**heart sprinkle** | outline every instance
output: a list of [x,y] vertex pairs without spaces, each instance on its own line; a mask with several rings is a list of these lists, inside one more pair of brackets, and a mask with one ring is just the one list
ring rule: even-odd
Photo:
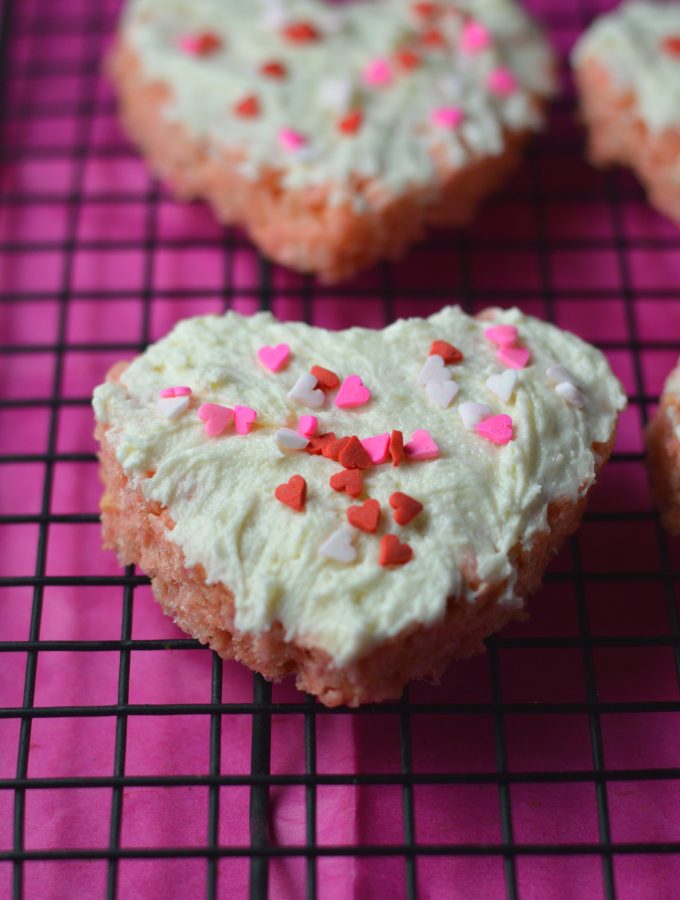
[[490,376],[486,381],[486,385],[490,391],[496,395],[502,402],[508,403],[514,392],[518,381],[518,376],[515,370],[511,368],[502,373]]
[[455,129],[460,125],[463,119],[463,112],[459,107],[451,106],[443,106],[434,110],[431,115],[431,121],[438,126],[447,129]]
[[462,352],[448,342],[441,340],[436,340],[432,342],[429,355],[437,355],[441,357],[446,364],[456,364],[462,362],[464,357]]
[[292,389],[288,393],[288,397],[303,405],[316,409],[323,407],[325,396],[323,391],[316,389],[317,379],[309,373],[305,373],[300,375]]
[[340,379],[334,372],[321,366],[315,365],[310,370],[312,375],[314,375],[318,382],[318,387],[324,391],[336,389],[340,384]]
[[492,416],[493,410],[487,404],[472,402],[464,402],[459,405],[458,410],[464,426],[469,431],[474,431],[476,427],[482,420]]
[[304,450],[309,442],[307,438],[298,432],[288,428],[282,428],[275,431],[274,438],[277,443],[282,449],[296,451]]
[[438,355],[430,355],[427,359],[420,371],[417,377],[418,384],[426,385],[432,382],[443,382],[451,380],[452,376],[448,369],[446,368],[444,359]]
[[407,564],[412,558],[413,554],[412,548],[408,544],[400,543],[397,537],[392,534],[387,534],[382,537],[380,543],[379,562],[382,567]]
[[311,455],[325,455],[324,452],[325,448],[336,441],[336,436],[332,431],[318,436],[310,436],[308,446],[305,448],[307,453]]
[[446,47],[446,41],[442,33],[436,29],[431,29],[423,34],[422,39],[424,45],[432,49],[440,49]]
[[576,386],[578,385],[578,381],[575,375],[566,367],[560,364],[556,364],[550,366],[546,371],[546,375],[550,383],[555,385],[564,382],[568,382]]
[[289,41],[293,43],[305,43],[314,42],[320,39],[321,35],[314,25],[307,21],[300,21],[288,24],[283,30],[283,36]]
[[376,58],[368,63],[362,73],[362,78],[365,83],[370,86],[387,86],[393,81],[393,71],[389,60],[382,58]]
[[322,453],[323,457],[338,461],[339,455],[342,449],[349,443],[350,439],[349,437],[342,437],[326,444],[323,449]]
[[317,417],[309,415],[304,415],[299,418],[298,425],[298,432],[307,438],[311,438],[316,432],[318,425],[318,421]]
[[387,461],[390,441],[390,433],[385,433],[360,440],[362,445],[369,455],[373,464],[379,465]]
[[363,489],[363,478],[360,470],[356,469],[344,469],[332,475],[329,481],[330,486],[334,491],[339,492],[343,491],[353,498],[359,497]]
[[289,481],[276,487],[275,492],[275,497],[282,503],[288,506],[295,511],[301,511],[305,505],[307,486],[305,479],[299,475],[293,475]]
[[330,79],[321,82],[318,91],[319,100],[323,106],[340,113],[346,110],[349,105],[353,91],[352,83],[348,80],[342,79]]
[[180,37],[178,44],[179,48],[185,53],[189,55],[200,56],[206,56],[215,52],[221,48],[222,42],[218,36],[210,32],[195,34],[190,34]]
[[232,409],[218,404],[208,403],[204,403],[198,408],[197,413],[198,417],[205,423],[204,428],[204,432],[211,437],[215,437],[221,435],[229,425],[233,419],[234,413]]
[[291,356],[291,350],[289,344],[282,343],[275,346],[265,346],[260,348],[257,352],[258,359],[266,368],[273,372],[277,372],[284,368]]
[[425,388],[425,392],[430,400],[443,409],[446,409],[456,397],[459,391],[459,386],[456,381],[452,381],[437,382],[433,381],[428,383]]
[[413,10],[421,17],[425,19],[433,17],[440,12],[440,7],[438,3],[434,2],[415,2],[413,5]]
[[369,533],[374,533],[377,529],[380,517],[380,505],[377,500],[368,498],[361,506],[352,506],[348,508],[346,513],[348,521],[354,527]]
[[680,56],[680,36],[670,36],[663,39],[662,44],[663,50],[671,56]]
[[490,92],[501,97],[507,97],[513,94],[516,90],[518,86],[517,81],[513,73],[507,68],[500,67],[491,71],[487,79],[487,86]]
[[406,494],[398,491],[392,494],[389,499],[389,503],[394,511],[393,516],[396,522],[403,526],[408,524],[421,513],[424,507],[422,503]]
[[281,62],[275,61],[270,61],[263,64],[260,68],[260,73],[267,77],[278,79],[284,79],[287,75],[287,69]]
[[475,429],[478,434],[494,444],[501,446],[505,445],[513,439],[512,426],[512,420],[510,416],[503,414],[499,414],[483,420],[477,424]]
[[497,325],[485,330],[484,336],[499,347],[511,347],[517,344],[518,337],[518,331],[516,327],[512,325]]
[[335,405],[340,408],[355,408],[368,403],[371,398],[371,392],[363,383],[361,379],[358,375],[351,375],[345,378],[335,399]]
[[250,432],[257,417],[257,412],[252,408],[245,406],[235,405],[234,409],[235,427],[237,433],[244,436]]
[[358,132],[363,122],[363,112],[356,110],[349,113],[338,122],[338,128],[343,134],[352,135]]
[[531,357],[530,351],[526,348],[522,347],[501,347],[497,352],[497,357],[500,362],[513,369],[520,369],[524,368],[529,364]]
[[466,53],[473,54],[478,53],[488,48],[491,44],[491,36],[489,30],[481,23],[473,20],[466,23],[462,30],[460,40],[460,46]]
[[404,458],[404,450],[403,435],[401,431],[397,430],[393,430],[390,435],[389,452],[392,462],[392,467],[398,467]]
[[297,152],[307,145],[307,138],[301,133],[287,127],[281,129],[278,136],[279,142],[282,148],[289,152]]
[[188,408],[190,401],[190,395],[178,395],[176,396],[170,396],[160,397],[158,401],[159,410],[167,419],[172,420],[178,417]]
[[360,469],[364,470],[368,468],[372,465],[371,457],[360,441],[357,436],[353,435],[348,439],[346,444],[343,445],[338,454],[337,460],[345,469]]
[[571,405],[579,409],[583,408],[585,404],[585,400],[583,394],[575,385],[570,382],[565,381],[556,385],[554,389],[561,396]]
[[190,396],[192,393],[192,388],[185,386],[174,386],[162,389],[159,393],[160,398],[164,398],[186,396]]
[[410,71],[420,66],[422,62],[421,57],[417,54],[409,50],[400,50],[395,54],[395,58],[400,67],[406,71]]
[[260,112],[260,106],[258,98],[254,95],[250,95],[243,99],[234,106],[234,111],[236,115],[245,118],[251,118],[259,116]]
[[411,441],[405,445],[404,449],[407,457],[413,461],[425,460],[437,458],[440,454],[439,447],[426,429],[419,429],[414,431],[411,437]]
[[354,561],[357,556],[357,551],[352,542],[353,534],[352,530],[347,526],[343,526],[331,534],[323,544],[319,548],[319,555],[343,563],[349,563]]

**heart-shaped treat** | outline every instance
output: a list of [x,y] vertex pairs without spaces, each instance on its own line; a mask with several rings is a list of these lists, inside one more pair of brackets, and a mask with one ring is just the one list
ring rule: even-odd
[[[429,318],[398,321],[380,332],[360,328],[331,332],[298,322],[281,323],[265,312],[245,318],[236,313],[186,320],[94,392],[105,494],[102,517],[106,543],[118,549],[122,563],[135,563],[150,574],[156,597],[182,628],[226,657],[234,656],[270,678],[295,671],[299,685],[328,704],[359,703],[398,696],[408,678],[437,675],[452,658],[482,650],[482,639],[517,614],[563,536],[575,528],[584,498],[609,450],[624,397],[602,354],[573,335],[514,310],[489,310],[481,320],[449,306]],[[529,350],[533,363],[522,371],[509,407],[488,385],[499,373],[498,346],[484,332],[501,325],[516,330],[514,345]],[[434,403],[417,380],[434,341],[444,341],[461,351],[454,370],[458,392],[446,406]],[[337,393],[324,393],[312,368],[321,364],[343,385],[368,386],[370,400],[359,406],[336,404]],[[162,389],[190,383],[191,407],[176,421],[168,422],[158,408]],[[288,346],[288,364],[274,374],[260,363],[259,348]],[[317,391],[323,406],[310,417],[298,398]],[[558,361],[579,385],[553,381],[547,372]],[[579,391],[583,405],[575,404],[565,385]],[[502,387],[518,374],[501,372]],[[450,380],[429,382],[427,387],[453,385]]]
[[555,65],[548,44],[515,0],[440,0],[424,14],[415,0],[378,0],[337,3],[330,0],[191,0],[129,0],[109,67],[120,99],[123,125],[167,183],[179,196],[207,198],[222,221],[244,224],[264,253],[296,269],[318,272],[322,280],[337,280],[384,256],[396,257],[431,223],[465,224],[479,204],[512,167],[529,135],[542,127],[546,102],[555,89]]

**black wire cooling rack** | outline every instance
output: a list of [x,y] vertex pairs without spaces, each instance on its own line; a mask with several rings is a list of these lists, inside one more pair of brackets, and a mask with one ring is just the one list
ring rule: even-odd
[[[502,874],[486,897],[678,897],[680,816],[648,811],[647,785],[673,793],[680,779],[680,636],[677,607],[680,554],[660,528],[638,480],[626,478],[642,466],[640,431],[658,397],[660,373],[680,350],[680,240],[676,230],[648,212],[635,182],[620,173],[595,174],[585,165],[570,91],[556,103],[551,130],[529,153],[529,162],[468,233],[437,234],[399,266],[385,265],[348,285],[329,288],[269,266],[236,230],[196,237],[189,225],[167,237],[158,224],[168,197],[146,177],[90,187],[87,166],[102,160],[135,164],[135,153],[115,131],[113,102],[101,72],[102,53],[114,28],[117,2],[6,0],[0,6],[0,62],[2,69],[0,193],[0,233],[0,362],[5,373],[47,357],[50,387],[43,393],[5,397],[0,383],[0,415],[8,428],[0,445],[0,468],[42,484],[37,512],[7,505],[0,510],[2,534],[35,534],[33,573],[14,575],[9,550],[0,582],[0,689],[20,664],[23,689],[20,704],[0,706],[0,720],[20,723],[0,745],[0,820],[0,896],[156,896],[153,886],[120,892],[120,868],[126,861],[199,860],[205,865],[202,891],[212,898],[234,896],[233,884],[221,873],[220,862],[231,858],[247,865],[250,896],[339,897],[321,867],[333,857],[366,867],[357,896],[382,897],[386,882],[370,879],[390,864],[389,892],[406,897],[473,896],[473,881],[432,877],[431,861],[466,861],[480,871],[498,863]],[[134,653],[207,651],[185,638],[134,638],[133,609],[146,579],[131,568],[114,575],[50,573],[49,548],[55,529],[68,524],[75,538],[98,521],[94,510],[63,513],[53,506],[58,468],[66,463],[91,474],[95,453],[62,449],[59,437],[64,418],[89,406],[87,390],[66,390],[70,360],[80,353],[101,360],[101,378],[113,356],[136,354],[154,339],[165,310],[181,306],[183,314],[239,304],[318,322],[330,307],[346,322],[384,323],[405,312],[429,312],[450,301],[472,309],[518,302],[528,310],[594,338],[628,380],[631,404],[622,441],[610,467],[612,481],[547,579],[534,626],[515,627],[489,642],[487,658],[457,670],[486,678],[488,695],[464,697],[451,687],[462,674],[437,689],[411,688],[397,704],[330,711],[291,691],[282,693],[255,674],[250,701],[223,703],[224,664],[213,654],[210,694],[203,702],[131,703]],[[187,846],[131,846],[122,840],[128,792],[147,787],[168,791],[182,786],[207,791],[207,815],[200,842]],[[134,718],[190,715],[209,721],[209,764],[198,773],[129,774],[126,769],[129,727]],[[35,722],[80,717],[115,721],[110,775],[31,774]],[[118,655],[116,702],[50,705],[35,702],[38,671],[47,654]],[[382,842],[380,807],[355,843],[331,844],[318,840],[320,791],[334,787],[400,791],[400,838]],[[27,799],[59,789],[66,805],[77,789],[108,791],[106,840],[93,845],[84,833],[55,846],[35,845]],[[118,591],[120,637],[113,639],[49,639],[41,635],[46,593],[54,588]],[[460,787],[494,790],[499,839],[422,839],[420,827],[430,812],[419,791]],[[367,716],[389,724],[380,740],[394,752],[395,763],[381,770],[354,764],[330,773],[319,768],[319,731],[329,717],[349,717],[359,730]],[[422,734],[439,734],[454,748],[458,725],[473,716],[490,724],[491,767],[422,765]],[[593,796],[593,831],[588,839],[527,834],[517,798],[528,789],[547,804],[546,821],[559,820],[584,786]],[[125,340],[75,339],[70,326],[83,302],[103,306],[113,299],[136,305],[140,327]],[[141,260],[138,286],[80,286],[77,270],[82,252],[94,255],[95,268],[114,252],[137,251]],[[157,285],[159,255],[210,249],[221,267],[218,283],[205,287],[191,276]],[[564,49],[602,4],[542,1],[532,4]],[[141,211],[140,235],[84,238],[78,225],[93,202],[112,220],[132,203]],[[541,723],[559,720],[558,741],[582,722],[588,750],[577,762],[546,764]],[[304,837],[289,845],[274,840],[272,790],[296,789]],[[298,768],[272,772],[272,727],[284,718],[299,722],[304,736]],[[246,716],[249,720],[250,772],[223,773],[224,721]],[[6,449],[14,414],[36,411],[47,415],[45,449]],[[220,835],[220,812],[236,789],[248,791],[249,839],[233,846]],[[11,264],[35,254],[54,255],[61,272],[48,288],[13,280]],[[55,320],[54,339],[40,342],[14,328],[15,317],[32,302]],[[37,237],[17,224],[23,210],[58,209],[64,225],[58,237]],[[32,592],[27,636],[5,639],[15,588]],[[579,689],[542,688],[568,654],[575,662]],[[296,882],[272,890],[271,868],[281,859],[301,861]],[[26,166],[55,173],[64,162],[72,174],[64,185],[16,174]],[[73,862],[106,867],[101,882],[64,875]],[[531,720],[531,753],[516,750],[517,722]],[[590,881],[566,874],[565,860],[591,872]],[[615,755],[624,746],[646,746],[645,757]],[[167,896],[195,895],[178,880]],[[604,564],[593,550],[598,541],[609,542]],[[562,595],[574,626],[563,630]],[[251,276],[241,276],[241,259],[251,260]],[[40,866],[49,863],[49,881],[39,881]],[[632,597],[630,616],[616,598]],[[556,801],[555,787],[566,790],[564,807]],[[516,675],[526,670],[528,685],[517,687]],[[638,829],[621,829],[625,815]],[[637,564],[637,552],[654,561]]]

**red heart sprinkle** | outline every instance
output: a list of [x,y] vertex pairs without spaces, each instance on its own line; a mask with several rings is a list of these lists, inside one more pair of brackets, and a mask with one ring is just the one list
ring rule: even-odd
[[361,126],[363,121],[363,113],[357,110],[349,113],[337,123],[340,131],[346,134],[355,134]]
[[441,340],[436,340],[432,342],[429,355],[440,355],[446,364],[452,364],[461,362],[464,358],[462,352],[448,342]]
[[393,515],[396,522],[401,525],[406,525],[421,513],[424,507],[422,503],[415,499],[401,492],[394,492],[389,499],[390,506],[394,509]]
[[372,461],[368,453],[361,443],[357,436],[353,435],[342,448],[339,453],[337,460],[344,468],[351,469],[367,469],[372,466]]
[[309,443],[305,449],[310,455],[322,455],[326,447],[336,441],[335,433],[329,432],[321,435],[311,436],[309,439]]
[[320,35],[317,29],[310,23],[306,21],[300,21],[291,23],[284,28],[283,33],[284,37],[290,41],[296,43],[305,43],[318,40],[320,39]]
[[270,61],[263,64],[260,69],[261,74],[271,78],[282,79],[286,77],[287,71],[286,66],[277,61]]
[[282,503],[297,511],[301,511],[305,505],[307,485],[305,479],[299,475],[293,475],[289,481],[276,487],[275,492],[275,497]]
[[362,506],[352,506],[347,509],[347,519],[351,525],[363,531],[370,533],[374,533],[377,529],[380,516],[380,504],[376,499],[369,499],[365,500]]
[[208,55],[218,50],[222,45],[221,39],[216,35],[210,32],[205,32],[195,36],[194,39],[197,53],[200,55]]
[[443,47],[446,43],[444,37],[441,32],[435,29],[431,29],[424,34],[422,39],[424,44],[429,47]]
[[421,66],[421,58],[414,52],[407,50],[401,50],[396,53],[395,57],[399,65],[405,70],[409,71]]
[[322,450],[322,455],[337,462],[341,451],[349,441],[349,437],[343,437],[327,443]]
[[318,382],[317,387],[324,391],[336,389],[340,384],[340,379],[334,372],[321,366],[315,365],[310,370],[311,374],[315,376]]
[[414,11],[424,18],[429,18],[437,13],[439,4],[432,2],[417,2],[413,4]]
[[252,95],[245,98],[235,105],[234,112],[241,117],[257,117],[260,113],[260,106],[258,98],[254,95]]
[[405,455],[404,451],[403,436],[402,432],[398,430],[393,430],[390,437],[389,452],[394,467],[398,467],[403,460]]
[[379,561],[381,566],[402,565],[410,561],[413,555],[412,549],[408,544],[400,543],[397,537],[392,534],[385,534],[380,541],[380,548]]
[[663,48],[669,55],[676,56],[680,55],[680,36],[669,36],[663,40],[662,45]]
[[331,476],[329,483],[331,488],[339,493],[343,491],[353,498],[357,498],[361,493],[363,489],[363,480],[360,470],[356,469],[344,469]]

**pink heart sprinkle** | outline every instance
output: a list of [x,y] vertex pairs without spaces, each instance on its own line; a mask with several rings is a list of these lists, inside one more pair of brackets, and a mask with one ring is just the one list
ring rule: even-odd
[[204,430],[206,434],[212,437],[218,436],[224,432],[233,419],[234,413],[232,409],[218,404],[208,403],[204,403],[197,410],[198,417],[205,423]]
[[489,47],[491,43],[491,35],[488,29],[482,23],[475,21],[469,21],[464,25],[461,35],[460,41],[462,49],[466,52],[471,54],[479,52]]
[[499,347],[510,347],[516,344],[518,337],[518,331],[516,327],[511,325],[498,325],[485,330],[484,336]]
[[527,366],[530,360],[531,355],[529,350],[523,347],[501,347],[496,354],[499,361],[508,367],[514,369],[521,369]]
[[289,344],[284,343],[274,346],[265,346],[260,348],[257,352],[258,359],[266,368],[273,372],[277,372],[285,366],[291,355],[291,350]]
[[390,440],[390,433],[382,434],[363,439],[360,442],[369,455],[374,465],[379,465],[383,463],[387,460]]
[[371,399],[371,392],[363,383],[361,379],[358,375],[349,375],[343,382],[335,399],[335,405],[340,408],[352,408],[364,405]]
[[159,394],[161,398],[185,396],[191,395],[192,391],[190,387],[184,386],[173,386],[161,390]]
[[383,86],[391,83],[393,76],[393,71],[389,61],[383,58],[376,58],[368,63],[363,71],[362,76],[365,83],[372,86]]
[[421,429],[414,431],[411,437],[411,441],[404,446],[404,449],[408,458],[414,461],[432,459],[439,457],[439,448],[427,430]]
[[307,140],[304,135],[290,128],[284,128],[279,131],[278,139],[281,146],[286,150],[292,152],[298,151],[307,144]]
[[509,415],[501,414],[485,419],[476,425],[476,433],[483,437],[495,445],[505,445],[513,439],[512,426],[512,420]]
[[248,434],[251,430],[253,424],[257,417],[257,412],[252,408],[245,406],[235,405],[234,409],[235,427],[237,433],[243,435]]
[[490,73],[487,80],[487,86],[490,91],[498,96],[507,97],[514,93],[517,88],[517,81],[513,73],[508,68],[497,68]]
[[453,129],[459,126],[463,118],[463,113],[461,109],[457,107],[439,107],[433,111],[431,118],[434,124],[444,128]]
[[316,416],[308,415],[304,415],[299,418],[298,427],[298,432],[306,437],[311,437],[316,433],[318,425],[318,420]]

